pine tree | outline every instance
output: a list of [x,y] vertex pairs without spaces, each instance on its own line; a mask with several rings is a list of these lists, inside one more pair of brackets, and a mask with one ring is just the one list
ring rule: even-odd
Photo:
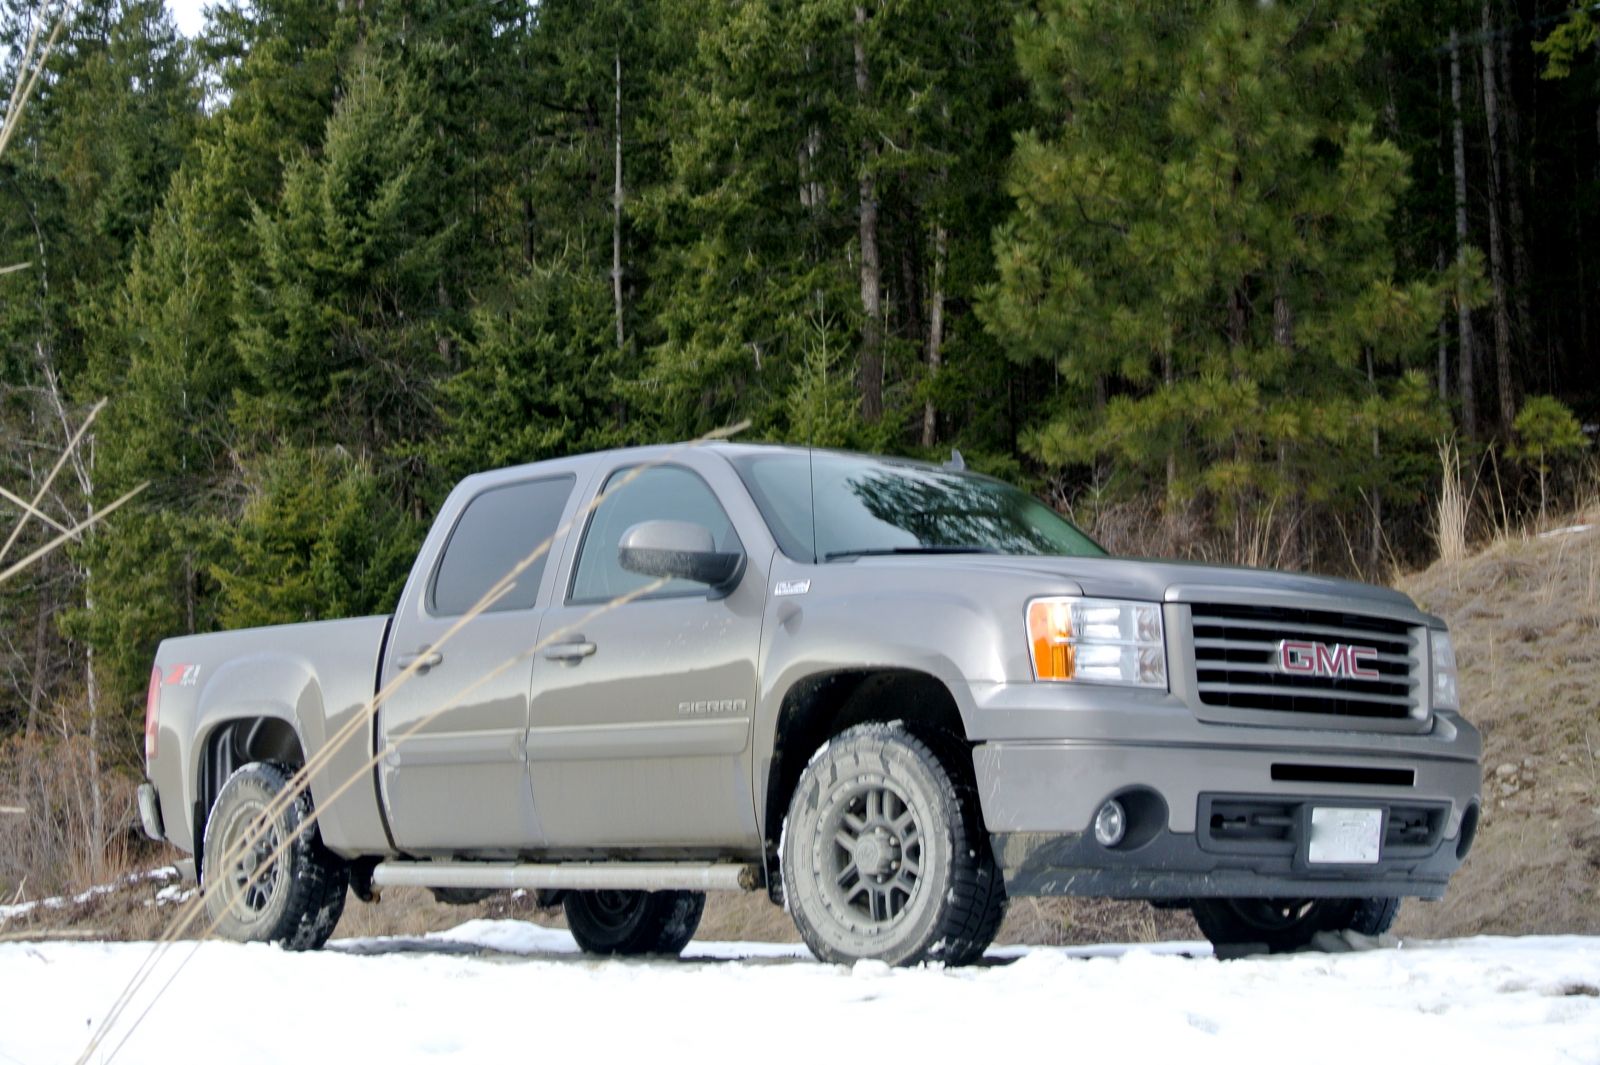
[[[5,180],[0,181],[0,242],[8,261],[28,265],[0,278],[0,386],[4,386],[6,437],[26,441],[25,450],[6,455],[19,466],[0,471],[0,479],[18,488],[43,475],[100,394],[84,370],[100,356],[104,319],[129,268],[139,233],[150,223],[170,176],[188,156],[200,119],[191,53],[157,0],[99,0],[74,7],[4,160]],[[82,547],[50,557],[42,567],[0,590],[0,615],[25,614],[33,645],[28,700],[30,721],[45,696],[87,691],[91,734],[109,749],[121,733],[101,733],[104,661],[58,631],[64,619],[95,602],[95,558],[111,531],[97,528]],[[67,461],[67,472],[56,480],[44,505],[57,522],[79,522],[107,501],[100,436],[94,434]],[[26,11],[6,11],[4,35],[13,47],[26,38],[32,20],[54,16],[52,9]],[[47,531],[36,520],[25,544]],[[79,627],[66,625],[69,636],[81,636]]]
[[1406,179],[1406,156],[1377,133],[1356,83],[1372,18],[1365,5],[1185,4],[1148,9],[1097,0],[1057,0],[1020,26],[1017,50],[1041,111],[1041,125],[1020,139],[1009,184],[1017,208],[996,239],[1000,278],[984,307],[990,327],[1017,358],[1053,360],[1063,381],[1052,411],[1027,440],[1028,451],[1053,468],[1112,462],[1133,484],[1157,486],[1173,503],[1199,492],[1244,547],[1252,514],[1270,507],[1294,520],[1307,507],[1330,503],[1348,514],[1408,470],[1406,458],[1436,424],[1424,379],[1412,370],[1442,309],[1436,283],[1397,278],[1387,230]]
[[616,445],[617,431],[610,419],[608,394],[611,378],[597,370],[612,364],[614,354],[613,309],[608,279],[580,251],[546,265],[534,264],[506,280],[504,288],[486,293],[473,314],[470,338],[463,348],[463,369],[443,385],[444,430],[438,436],[431,455],[448,479],[478,471]]
[[432,430],[433,386],[440,373],[441,339],[450,328],[441,318],[450,227],[428,192],[438,173],[437,143],[429,134],[414,96],[419,90],[380,59],[366,59],[354,70],[328,123],[317,156],[305,153],[288,165],[277,209],[257,208],[251,224],[259,255],[243,262],[236,274],[235,351],[249,378],[238,398],[234,417],[259,447],[287,439],[310,444],[343,443],[370,457],[384,455]]
[[212,565],[210,575],[218,585],[218,622],[228,628],[362,616],[393,610],[420,539],[420,530],[397,512],[387,487],[367,467],[338,450],[285,447],[266,459],[248,478],[259,486],[245,505],[218,563]]
[[250,16],[221,9],[205,47],[208,76],[226,89],[227,105],[203,122],[179,172],[153,188],[162,198],[133,247],[126,275],[106,300],[95,323],[78,391],[114,397],[98,427],[96,492],[107,500],[146,480],[152,487],[82,551],[95,610],[77,612],[67,620],[70,631],[96,648],[107,700],[121,709],[131,732],[157,641],[173,633],[207,631],[218,624],[218,589],[210,574],[228,550],[228,534],[245,498],[244,443],[233,417],[235,393],[248,383],[233,349],[234,268],[256,253],[249,226],[254,208],[276,202],[286,152],[319,136],[331,110],[339,56],[349,38],[349,23],[324,3],[270,0],[252,6]]
[[[990,340],[964,324],[976,288],[988,277],[987,230],[996,216],[996,175],[1017,113],[1005,30],[1013,7],[1004,4],[807,1],[706,12],[695,5],[665,4],[664,22],[682,37],[685,60],[662,86],[653,124],[673,146],[665,182],[645,195],[642,213],[657,245],[649,310],[659,336],[642,382],[646,406],[672,436],[747,415],[767,434],[788,434],[807,353],[818,347],[817,322],[826,323],[828,351],[854,353],[860,419],[852,444],[881,448],[939,439],[938,404],[959,408],[963,390],[932,382],[928,368],[950,358],[964,362],[977,393],[990,383],[981,367],[998,363]],[[973,419],[989,423],[993,402]]]

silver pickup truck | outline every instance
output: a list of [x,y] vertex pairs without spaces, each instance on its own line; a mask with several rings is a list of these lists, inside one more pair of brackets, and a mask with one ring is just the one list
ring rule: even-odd
[[1213,942],[1293,949],[1323,930],[1384,931],[1403,897],[1439,898],[1472,844],[1480,812],[1480,734],[1459,715],[1455,658],[1444,624],[1390,589],[1296,574],[1115,558],[1025,492],[955,467],[800,448],[716,444],[610,451],[473,475],[447,497],[392,615],[167,639],[157,651],[146,712],[145,830],[193,854],[212,918],[226,936],[319,947],[337,923],[348,890],[371,902],[385,885],[424,886],[450,902],[521,887],[564,909],[578,943],[600,953],[677,953],[696,930],[707,890],[767,890],[820,959],[971,963],[994,939],[1010,895],[1089,895],[1191,908]]

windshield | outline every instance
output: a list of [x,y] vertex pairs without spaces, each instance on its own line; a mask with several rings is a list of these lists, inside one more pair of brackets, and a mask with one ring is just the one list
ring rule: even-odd
[[1010,555],[1102,556],[1106,553],[1085,534],[1042,503],[1004,482],[973,474],[866,456],[819,451],[751,453],[731,459],[786,555],[800,561],[830,561],[870,554],[933,553],[990,553]]

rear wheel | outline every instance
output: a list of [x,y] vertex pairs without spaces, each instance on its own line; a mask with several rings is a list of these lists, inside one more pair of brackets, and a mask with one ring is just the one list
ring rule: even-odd
[[272,763],[251,763],[237,769],[224,784],[209,814],[204,833],[201,878],[207,912],[220,935],[242,942],[275,942],[290,950],[317,949],[327,941],[342,914],[349,880],[348,864],[324,848],[315,824],[301,831],[312,810],[309,793],[302,791],[286,802],[276,802],[287,790],[292,771]]
[[1367,899],[1197,899],[1192,908],[1199,928],[1215,946],[1262,944],[1271,952],[1290,951],[1306,947],[1317,933],[1348,931],[1375,936],[1388,931],[1397,916],[1400,900],[1389,898]]
[[679,954],[690,941],[702,917],[706,899],[704,893],[678,890],[651,892],[624,890],[570,891],[565,894],[563,905],[569,929],[580,947],[586,952],[605,955]]

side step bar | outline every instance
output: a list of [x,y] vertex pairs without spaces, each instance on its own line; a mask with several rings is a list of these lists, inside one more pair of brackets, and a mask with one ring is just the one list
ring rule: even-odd
[[398,861],[383,861],[372,870],[372,883],[377,887],[408,886],[431,888],[453,888],[555,890],[636,890],[755,891],[762,886],[758,868],[750,864],[611,862],[542,864],[450,861]]

